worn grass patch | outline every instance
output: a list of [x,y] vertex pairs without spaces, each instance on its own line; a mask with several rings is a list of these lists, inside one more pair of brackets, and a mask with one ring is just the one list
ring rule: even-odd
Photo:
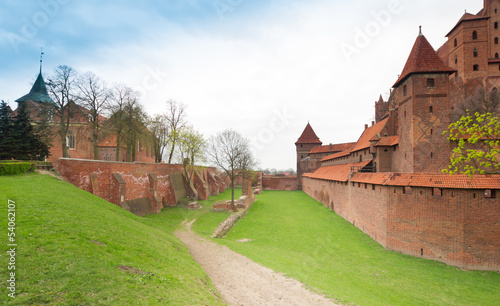
[[[207,276],[193,260],[185,246],[169,230],[178,224],[178,220],[170,220],[168,227],[159,227],[157,223],[145,218],[138,217],[118,207],[73,186],[46,175],[33,174],[17,176],[0,177],[0,223],[3,230],[0,240],[0,274],[3,281],[0,287],[0,304],[17,305],[45,304],[60,305],[94,304],[115,305],[218,305],[223,304]],[[7,200],[16,201],[16,291],[16,299],[9,298],[6,283],[8,273],[7,238]]]
[[[258,201],[251,207],[247,215],[237,223],[224,239],[219,241],[234,250],[273,270],[282,272],[343,302],[364,305],[499,305],[500,289],[500,274],[492,272],[464,271],[433,261],[421,259],[386,250],[364,233],[301,191],[292,192],[267,191],[258,197]],[[253,240],[243,243],[237,241],[243,239]]]

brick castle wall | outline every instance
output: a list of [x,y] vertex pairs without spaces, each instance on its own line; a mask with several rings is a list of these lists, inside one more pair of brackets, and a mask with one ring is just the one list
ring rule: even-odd
[[262,186],[264,190],[284,190],[282,191],[298,190],[300,189],[299,185],[299,181],[297,176],[270,176],[264,175],[262,178]]
[[484,190],[456,189],[442,189],[441,194],[433,195],[433,188],[415,187],[404,191],[404,187],[366,184],[354,182],[332,182],[308,178],[303,178],[303,190],[370,236],[387,249],[418,257],[440,261],[450,265],[468,269],[500,271],[500,209],[497,199],[484,198]]

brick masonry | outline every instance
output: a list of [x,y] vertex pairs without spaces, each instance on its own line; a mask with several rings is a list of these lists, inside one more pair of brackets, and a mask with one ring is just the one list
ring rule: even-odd
[[397,186],[376,185],[353,182],[338,182],[303,178],[303,190],[370,236],[387,249],[418,257],[440,261],[444,263],[466,269],[500,271],[500,206],[497,198],[485,198],[484,190],[464,189],[442,189],[438,195],[433,188],[416,187],[408,188]]
[[[176,206],[178,201],[185,195],[185,183],[182,179],[183,165],[113,162],[89,160],[68,159],[62,158],[54,162],[54,167],[66,181],[80,188],[128,210],[135,210],[129,206],[137,200],[144,199],[149,203],[152,212],[157,213],[165,206]],[[205,182],[209,171],[213,177],[217,177],[215,168],[204,168],[196,172],[194,185],[201,199],[208,199],[209,193],[216,193],[210,189],[210,185]],[[212,185],[220,190],[226,186]],[[222,185],[224,180],[218,179]],[[175,177],[174,181],[171,176]]]
[[299,181],[297,177],[298,176],[272,176],[264,175],[262,178],[262,186],[264,190],[298,190],[300,189],[299,185]]

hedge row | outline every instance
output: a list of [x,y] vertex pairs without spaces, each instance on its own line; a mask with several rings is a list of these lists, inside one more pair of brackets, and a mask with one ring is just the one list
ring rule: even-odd
[[14,162],[12,163],[0,163],[0,175],[8,175],[21,174],[34,171],[36,167],[35,164],[27,162]]

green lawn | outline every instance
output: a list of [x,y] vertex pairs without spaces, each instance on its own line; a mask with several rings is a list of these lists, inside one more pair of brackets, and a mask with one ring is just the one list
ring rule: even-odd
[[[136,216],[118,207],[66,183],[45,175],[31,174],[18,176],[0,176],[0,223],[3,230],[0,241],[0,273],[2,281],[0,288],[0,304],[18,305],[39,304],[78,305],[82,304],[135,305],[219,305],[223,304],[207,276],[193,260],[185,246],[172,234],[172,229],[182,220],[178,219],[169,221],[170,226],[159,225],[154,221]],[[7,239],[7,200],[16,201],[16,254],[15,258],[16,276],[16,299],[8,298],[7,281],[8,272]],[[132,267],[129,272],[122,270],[119,266]]]
[[[500,305],[500,274],[492,272],[464,271],[438,262],[420,259],[386,250],[368,236],[303,192],[264,192],[250,209],[247,215],[237,223],[224,239],[219,241],[234,250],[273,270],[281,272],[303,282],[344,303],[353,303],[361,305]],[[244,238],[253,239],[254,241],[243,243],[235,241]]]

